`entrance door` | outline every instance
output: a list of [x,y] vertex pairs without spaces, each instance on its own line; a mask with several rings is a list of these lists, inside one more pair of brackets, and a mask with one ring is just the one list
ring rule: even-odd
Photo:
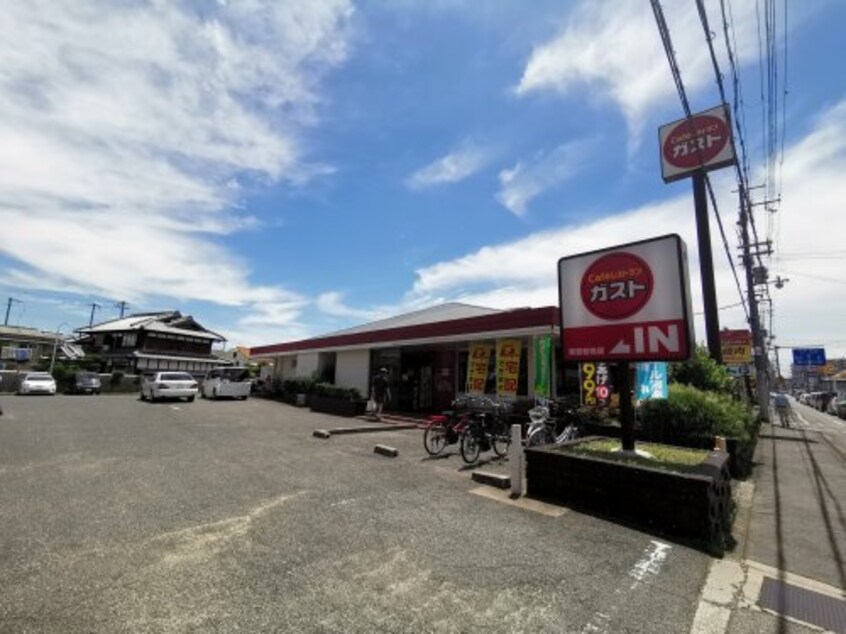
[[433,389],[432,402],[432,409],[437,412],[449,409],[456,396],[456,355],[454,349],[438,349],[434,355],[433,361],[432,376]]

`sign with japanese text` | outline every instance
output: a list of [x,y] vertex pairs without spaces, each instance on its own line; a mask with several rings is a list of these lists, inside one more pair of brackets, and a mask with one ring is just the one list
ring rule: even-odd
[[536,397],[549,398],[551,394],[551,373],[552,351],[552,337],[548,335],[534,337],[534,352],[535,362],[534,385],[534,393]]
[[659,134],[662,175],[664,182],[671,182],[688,176],[698,170],[708,171],[734,164],[736,160],[732,136],[730,116],[724,104],[711,109],[660,127]]
[[563,356],[566,361],[666,361],[688,359],[691,353],[693,339],[686,247],[679,236],[675,234],[578,255],[561,258],[558,264]]
[[581,403],[584,405],[590,405],[607,406],[611,400],[613,387],[610,376],[608,365],[604,363],[582,363],[579,367],[581,392]]
[[746,365],[752,363],[752,333],[748,330],[722,330],[720,333],[721,353],[723,362],[727,365]]
[[641,400],[656,399],[654,398],[666,399],[668,396],[668,368],[666,362],[649,362],[636,364],[636,399]]
[[496,376],[497,396],[515,397],[517,394],[520,366],[521,348],[521,339],[501,339],[497,341],[496,364]]
[[466,392],[470,394],[484,394],[488,374],[488,370],[491,352],[491,346],[483,343],[471,343],[469,351],[467,374]]

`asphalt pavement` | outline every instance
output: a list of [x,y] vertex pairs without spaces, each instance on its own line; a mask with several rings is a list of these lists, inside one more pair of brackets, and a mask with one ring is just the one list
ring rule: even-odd
[[[419,429],[316,439],[312,430],[353,422],[264,400],[149,404],[127,395],[31,397],[1,396],[5,413],[0,419],[0,631],[19,632],[554,632],[687,632],[690,628],[712,559],[696,549],[562,508],[511,500],[473,482],[453,446],[444,458],[426,459]],[[377,442],[398,448],[399,456],[391,459],[374,453]]]

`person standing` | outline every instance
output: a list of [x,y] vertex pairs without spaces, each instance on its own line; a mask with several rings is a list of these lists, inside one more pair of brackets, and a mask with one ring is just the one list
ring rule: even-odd
[[388,378],[388,369],[383,367],[374,378],[372,384],[371,396],[375,403],[376,407],[372,414],[375,420],[381,421],[384,404],[389,401],[391,397],[390,390],[390,386]]
[[774,397],[773,401],[783,427],[789,427],[790,416],[791,414],[789,401],[787,396],[784,392],[779,392]]

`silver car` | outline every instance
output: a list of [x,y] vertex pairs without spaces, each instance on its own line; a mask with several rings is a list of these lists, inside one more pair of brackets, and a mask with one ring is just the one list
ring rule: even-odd
[[165,398],[183,398],[190,402],[194,400],[198,392],[198,383],[190,374],[183,372],[158,372],[154,374],[145,376],[141,384],[140,393],[141,400],[149,399],[153,401]]
[[21,395],[28,394],[42,394],[55,395],[57,388],[55,380],[49,373],[43,372],[32,372],[24,375],[19,384],[17,393]]

